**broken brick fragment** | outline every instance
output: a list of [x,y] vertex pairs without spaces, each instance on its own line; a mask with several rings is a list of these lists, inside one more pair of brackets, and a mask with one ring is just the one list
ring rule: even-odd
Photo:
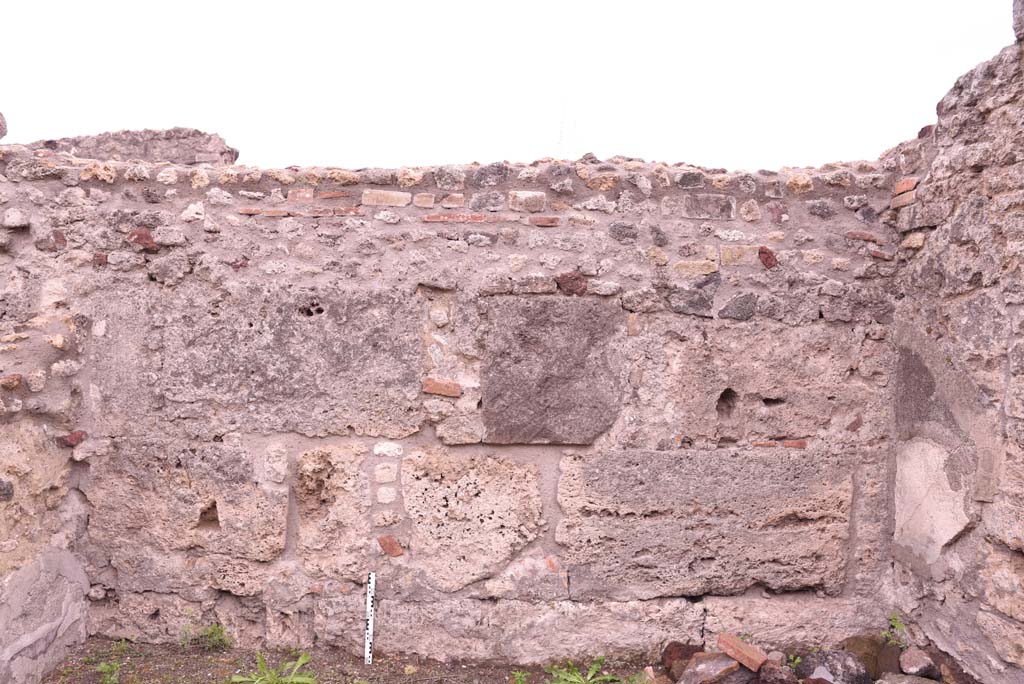
[[844,237],[850,240],[854,240],[870,242],[881,245],[885,243],[884,238],[876,234],[867,231],[855,230],[851,230],[844,233]]
[[746,642],[734,635],[727,632],[721,632],[718,636],[717,642],[720,649],[729,656],[751,671],[757,672],[768,658],[767,653],[757,646]]
[[138,228],[129,232],[126,238],[126,241],[138,247],[142,250],[148,252],[157,252],[161,247],[156,243],[150,230],[146,228]]
[[379,547],[384,554],[390,557],[398,557],[404,555],[404,550],[400,542],[393,535],[381,535],[377,540]]
[[456,398],[460,397],[462,393],[462,388],[458,382],[446,380],[441,380],[428,377],[423,379],[422,386],[422,390],[424,393]]
[[557,216],[532,216],[528,219],[530,224],[537,227],[558,227],[561,223],[561,218]]
[[916,177],[906,177],[897,181],[894,186],[893,193],[893,197],[915,189],[919,183],[919,179]]
[[82,443],[88,436],[86,432],[81,430],[77,430],[68,434],[56,438],[56,441],[59,446],[70,448],[74,447]]
[[559,289],[566,295],[582,296],[587,290],[587,279],[578,271],[570,271],[557,275],[554,279]]

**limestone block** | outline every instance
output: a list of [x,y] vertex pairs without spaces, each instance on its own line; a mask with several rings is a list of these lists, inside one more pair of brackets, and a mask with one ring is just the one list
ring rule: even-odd
[[414,297],[394,292],[359,292],[334,288],[295,290],[282,286],[252,284],[233,288],[231,294],[216,300],[210,295],[168,297],[159,314],[167,317],[162,329],[162,348],[158,353],[162,369],[157,382],[160,394],[174,405],[216,405],[219,418],[254,431],[297,431],[310,435],[355,433],[400,438],[418,430],[420,422],[420,311]]
[[432,584],[445,591],[454,591],[497,572],[521,549],[538,536],[543,522],[537,468],[491,457],[456,455],[443,450],[410,454],[402,463],[402,487],[405,505],[412,527],[410,549]]
[[723,450],[627,451],[565,456],[562,461],[558,497],[563,513],[555,538],[563,545],[574,598],[621,600],[665,596],[739,593],[757,584],[782,592],[820,587],[831,593],[841,590],[845,577],[852,485],[850,467],[839,457],[814,450],[767,449]]
[[1021,523],[1024,518],[1024,459],[1018,450],[1007,454],[1007,459],[1004,463],[999,481],[1000,491],[994,503],[984,506],[983,517],[987,532],[1010,548],[1024,553],[1024,527]]
[[49,547],[34,560],[15,571],[0,578],[0,681],[34,684],[67,656],[70,648],[86,638],[86,594],[89,589],[89,582],[78,560],[70,552]]
[[[273,560],[283,551],[287,513],[287,492],[281,489],[264,489],[254,482],[254,464],[256,456],[240,446],[212,443],[189,448],[185,443],[167,439],[118,439],[109,455],[91,460],[90,478],[81,487],[94,507],[89,519],[89,533],[93,542],[110,551],[122,550],[135,563],[143,563],[148,554],[158,559],[169,551],[197,549],[260,561]],[[177,573],[172,566],[165,576],[170,580]]]
[[[700,644],[703,613],[701,605],[679,598],[666,600],[592,603],[571,601],[533,602],[510,600],[484,601],[472,599],[455,599],[426,602],[404,602],[382,599],[376,615],[380,625],[389,625],[375,638],[375,648],[391,653],[404,652],[442,660],[463,659],[494,659],[525,664],[540,664],[555,660],[589,658],[595,653],[607,655],[644,654],[653,658],[663,643],[673,638]],[[316,605],[316,632],[318,641],[362,654],[360,595],[319,599]]]
[[[638,427],[653,446],[666,435],[693,444],[807,438],[829,429],[842,433],[845,439],[887,430],[888,415],[880,404],[886,395],[864,383],[849,383],[850,367],[858,364],[857,353],[864,337],[851,331],[822,327],[793,327],[771,322],[758,323],[757,328],[731,321],[716,322],[706,327],[682,326],[662,345],[652,348],[637,395]],[[845,429],[855,415],[860,415],[869,428],[855,433]],[[886,346],[875,364],[884,367],[892,362],[892,351]],[[808,352],[794,355],[793,349],[802,349]],[[752,343],[752,335],[758,335],[758,343]]]
[[117,602],[103,602],[90,606],[89,615],[90,630],[113,638],[149,643],[178,643],[184,631],[203,621],[203,608],[201,603],[187,600],[178,595],[153,592],[138,593],[126,592],[119,595]]
[[957,537],[970,521],[964,509],[964,492],[962,486],[954,487],[947,464],[949,453],[939,445],[929,440],[918,438],[906,443],[897,454],[895,490],[895,519],[894,542],[925,563],[932,563],[938,559],[945,545]]
[[721,632],[754,634],[757,645],[767,648],[787,649],[793,645],[828,647],[847,637],[866,631],[875,634],[879,625],[886,622],[886,606],[870,598],[813,598],[805,594],[773,596],[768,598],[749,596],[711,596],[702,601],[708,615],[705,625],[705,639],[708,644]]
[[1024,625],[993,612],[983,610],[978,612],[976,620],[978,626],[985,635],[991,642],[996,651],[1003,660],[1020,668],[1024,668]]
[[542,297],[501,297],[486,299],[486,325],[481,378],[484,442],[499,444],[526,443],[589,444],[612,425],[619,411],[621,399],[621,359],[618,347],[625,329],[625,314],[614,302],[588,298]]
[[727,195],[704,193],[682,195],[666,195],[661,201],[661,215],[667,217],[694,219],[734,219],[736,211],[736,198]]
[[369,508],[369,477],[360,469],[367,450],[362,444],[319,447],[299,455],[295,488],[300,516],[299,531],[299,550],[306,567],[312,574],[346,578],[352,580],[361,579],[365,569],[362,561],[369,549],[369,520],[366,514]]
[[68,468],[66,450],[60,450],[41,424],[27,421],[0,424],[0,542],[5,545],[0,553],[0,575],[17,569],[33,561],[41,552],[51,534],[56,532],[60,523],[56,511],[61,500],[67,492]]
[[1024,624],[1024,554],[1013,552],[998,546],[992,546],[981,571],[981,577],[985,591],[985,601],[1003,614]]

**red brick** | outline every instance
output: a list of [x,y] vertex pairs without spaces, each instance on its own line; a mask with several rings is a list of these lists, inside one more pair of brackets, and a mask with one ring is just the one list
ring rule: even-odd
[[80,430],[76,430],[68,434],[56,438],[56,442],[61,446],[70,448],[76,446],[85,440],[88,436],[86,432]]
[[289,210],[289,216],[298,217],[321,217],[333,215],[334,211],[333,207],[310,207],[300,210]]
[[778,261],[773,251],[766,246],[760,246],[758,249],[758,257],[762,264],[766,269],[770,269],[774,268],[778,265]]
[[723,632],[718,635],[718,647],[726,654],[753,672],[757,672],[768,658],[767,653],[755,645],[744,642],[738,637],[727,632]]
[[413,198],[413,205],[420,208],[433,208],[435,201],[435,195],[432,193],[417,193]]
[[876,234],[870,232],[858,230],[852,230],[844,233],[844,235],[847,239],[871,242],[881,245],[885,242],[884,238]]
[[310,201],[314,199],[314,190],[311,188],[293,188],[288,191],[287,197],[288,201]]
[[919,178],[915,177],[906,177],[897,181],[894,186],[893,193],[893,197],[910,191],[915,189],[919,182]]
[[440,203],[443,208],[459,208],[464,206],[465,202],[464,194],[460,193],[452,193],[445,196]]
[[0,376],[0,389],[9,390],[15,390],[21,385],[23,378],[21,374],[11,374]]
[[131,231],[126,237],[126,241],[135,245],[148,252],[155,252],[159,250],[159,245],[155,242],[150,230],[145,228],[139,228]]
[[911,205],[916,202],[916,191],[910,191],[894,196],[890,204],[891,208],[896,209]]
[[238,213],[242,215],[246,215],[251,216],[260,214],[262,210],[257,207],[244,207],[238,209]]
[[895,259],[895,254],[887,251],[873,248],[869,249],[869,255],[875,258],[887,261],[891,261]]
[[670,641],[663,650],[661,659],[662,665],[666,671],[671,671],[674,665],[679,661],[686,663],[697,653],[703,652],[703,647],[689,644],[685,644],[678,641]]
[[456,398],[460,397],[462,393],[462,389],[458,382],[443,380],[428,377],[423,379],[422,384],[422,390],[424,393]]
[[108,262],[108,258],[107,254],[100,252],[95,252],[92,257],[92,261],[93,265],[98,266],[105,266]]
[[343,198],[348,197],[352,197],[353,193],[349,191],[321,191],[317,197],[322,200]]
[[529,219],[529,223],[538,227],[558,227],[561,223],[561,218],[557,216],[531,216]]
[[423,216],[422,220],[426,222],[463,223],[477,223],[488,222],[488,216],[478,213],[435,213]]
[[261,216],[281,218],[282,217],[287,217],[289,214],[289,210],[283,209],[274,208],[272,209],[265,209],[261,211]]
[[761,448],[773,448],[777,446],[777,442],[773,441],[755,441],[751,443],[751,446]]
[[803,449],[807,447],[808,443],[806,439],[789,439],[782,441],[782,445],[786,448]]
[[393,535],[383,535],[377,538],[378,545],[383,553],[390,557],[398,557],[404,555],[404,550],[400,542]]
[[558,287],[564,294],[569,295],[582,296],[587,290],[587,279],[578,271],[570,271],[555,276],[555,281]]

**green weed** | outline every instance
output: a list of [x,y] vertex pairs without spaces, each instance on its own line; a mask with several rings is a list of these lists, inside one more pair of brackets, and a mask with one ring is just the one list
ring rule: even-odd
[[96,671],[101,674],[101,684],[119,684],[121,663],[113,661],[105,661],[100,663],[96,667]]
[[594,660],[590,665],[585,674],[580,671],[573,662],[569,661],[565,667],[552,666],[544,669],[551,676],[547,684],[619,684],[623,681],[619,677],[612,675],[601,675],[600,671],[604,665],[605,659],[601,657]]
[[880,635],[886,645],[895,646],[902,648],[906,646],[905,635],[906,637],[906,627],[898,611],[893,611],[888,618],[889,625],[888,629],[881,631]]
[[295,661],[286,661],[276,668],[269,668],[262,653],[257,653],[257,670],[249,675],[234,675],[230,681],[239,684],[317,684],[317,679],[315,675],[301,669],[310,662],[311,658],[307,653],[302,653]]

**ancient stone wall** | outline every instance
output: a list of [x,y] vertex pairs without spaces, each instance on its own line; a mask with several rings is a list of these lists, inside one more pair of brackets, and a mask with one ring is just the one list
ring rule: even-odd
[[965,661],[984,682],[1024,682],[1024,604],[1024,403],[1021,331],[1024,296],[1024,112],[1021,44],[1016,44],[961,78],[938,106],[938,122],[920,159],[908,159],[908,171],[923,179],[915,190],[908,180],[907,206],[899,210],[898,225],[904,243],[915,247],[899,270],[896,342],[899,356],[896,389],[895,533],[893,545],[901,607],[912,612],[926,634],[942,648]]
[[[880,619],[874,596],[888,566],[886,519],[892,373],[892,231],[882,223],[895,178],[885,163],[739,175],[620,159],[391,170],[188,168],[168,163],[87,161],[61,153],[10,146],[3,150],[4,283],[4,433],[9,443],[26,445],[4,457],[10,510],[55,509],[73,493],[86,508],[87,527],[67,545],[86,562],[90,633],[171,642],[188,626],[221,621],[241,643],[328,643],[358,649],[364,575],[379,572],[379,648],[442,657],[467,656],[535,660],[600,651],[651,649],[669,637],[700,640],[723,625],[757,619],[789,638],[790,603],[814,613],[802,630],[828,619],[854,630]],[[31,558],[39,549],[11,529],[15,558]],[[68,483],[40,499],[40,486]]]
[[[1024,229],[1021,48],[1015,45],[961,79],[939,106],[939,123],[873,161],[747,174],[618,158],[399,169],[254,168],[173,155],[145,135],[0,148],[0,578],[0,677],[31,682],[86,633],[172,643],[186,630],[218,621],[239,644],[361,647],[365,573],[378,572],[378,649],[441,658],[495,658],[528,663],[596,653],[654,652],[669,638],[710,645],[719,631],[751,634],[764,646],[829,644],[864,630],[877,633],[894,607],[985,682],[1024,682],[1023,474],[1019,377],[1020,243]],[[82,158],[92,148],[114,159]]]

